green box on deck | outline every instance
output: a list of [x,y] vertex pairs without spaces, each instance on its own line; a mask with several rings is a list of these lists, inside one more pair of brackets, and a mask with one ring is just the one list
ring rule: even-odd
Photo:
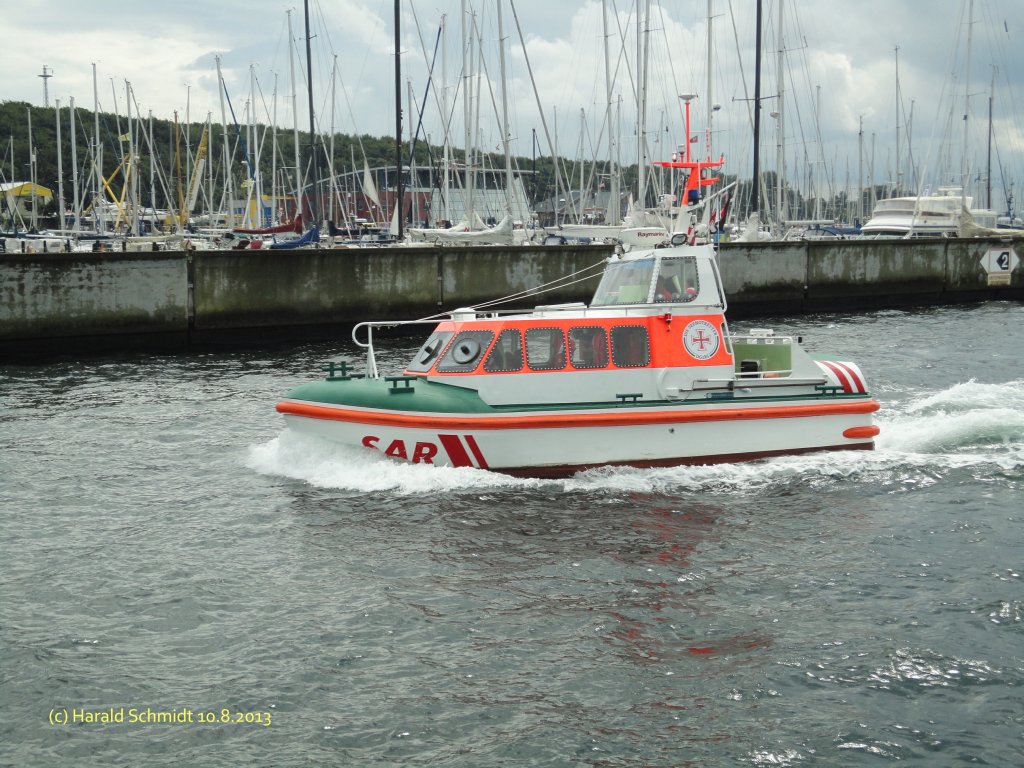
[[[741,340],[733,339],[732,343],[735,361],[735,371],[749,375],[758,376],[768,375],[788,376],[792,366],[792,345],[789,339],[768,337],[752,339],[746,337]],[[756,361],[757,365],[752,365],[751,361]]]

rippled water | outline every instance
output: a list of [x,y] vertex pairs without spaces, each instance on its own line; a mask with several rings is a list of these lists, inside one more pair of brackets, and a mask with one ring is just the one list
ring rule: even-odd
[[[76,765],[629,766],[729,765],[1024,764],[1021,489],[1024,474],[1024,306],[993,302],[975,307],[757,322],[802,334],[811,351],[839,351],[862,365],[883,405],[878,451],[783,458],[736,466],[601,470],[558,482],[514,479],[475,470],[396,465],[369,451],[353,451],[284,433],[273,402],[329,358],[356,357],[349,343],[239,354],[129,357],[37,367],[0,367],[0,577],[0,763],[24,766]],[[117,712],[210,713],[218,723],[50,723],[62,714]],[[404,339],[383,363],[398,369],[417,344]]]

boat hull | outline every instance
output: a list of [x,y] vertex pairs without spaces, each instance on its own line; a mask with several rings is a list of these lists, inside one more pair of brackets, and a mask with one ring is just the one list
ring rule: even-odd
[[456,467],[473,467],[522,476],[557,477],[600,466],[656,467],[745,461],[773,456],[831,450],[872,449],[877,429],[871,422],[871,415],[879,406],[874,400],[814,402],[697,407],[688,404],[679,406],[512,413],[500,416],[420,414],[283,400],[278,406],[291,430],[351,446],[362,446],[401,461]]

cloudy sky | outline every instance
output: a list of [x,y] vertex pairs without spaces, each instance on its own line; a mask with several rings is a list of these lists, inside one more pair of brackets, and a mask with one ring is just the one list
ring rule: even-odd
[[[1020,0],[763,0],[761,169],[776,169],[781,116],[786,174],[793,185],[856,190],[859,181],[918,183],[922,189],[961,183],[965,161],[976,199],[984,204],[989,104],[993,92],[992,206],[1002,210],[1011,182],[1016,193],[1024,179],[1024,127],[1020,103],[1024,64],[1024,24]],[[44,103],[42,68],[48,66],[49,101],[92,109],[95,64],[100,110],[126,113],[128,80],[139,110],[163,118],[221,121],[216,55],[236,119],[243,123],[255,79],[257,120],[291,128],[293,121],[288,9],[300,62],[296,65],[299,129],[307,129],[304,7],[260,0],[178,0],[172,3],[63,0],[21,0],[4,8],[5,47],[0,48],[1,99]],[[691,122],[704,153],[709,104],[718,105],[711,122],[712,153],[725,153],[727,171],[749,176],[752,164],[750,108],[754,82],[755,0],[711,0],[711,82],[708,94],[708,0],[653,0],[648,28],[647,138],[652,158],[666,157],[684,141],[679,93],[695,93]],[[513,0],[503,6],[514,155],[530,157],[536,130],[539,155],[550,153],[543,123],[564,156],[608,156],[605,54],[601,2],[593,0]],[[393,0],[309,0],[315,112],[320,129],[388,136],[394,131]],[[440,91],[423,98],[442,15],[447,19],[447,81],[454,142],[462,146],[463,3],[473,13],[482,63],[494,91],[482,80],[476,144],[489,151],[499,148],[501,101],[496,0],[402,0],[403,92],[410,85],[431,141],[441,142]],[[607,0],[615,125],[623,164],[636,162],[637,102],[635,84],[637,0]],[[332,115],[330,71],[336,60],[338,74]],[[780,46],[784,51],[780,108],[778,79]],[[442,56],[436,56],[435,81],[442,87]],[[784,2],[781,42],[778,3]]]

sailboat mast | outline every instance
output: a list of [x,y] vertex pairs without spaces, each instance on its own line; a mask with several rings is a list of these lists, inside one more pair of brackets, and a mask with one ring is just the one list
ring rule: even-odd
[[645,145],[646,119],[646,38],[650,5],[649,0],[642,0],[638,7],[637,38],[637,78],[638,120],[637,140],[638,176],[638,203],[641,209],[646,207],[646,149]]
[[99,117],[98,86],[96,64],[92,62],[94,105],[94,146],[93,151],[94,173],[94,186],[92,202],[93,224],[97,232],[106,232],[106,226],[103,214],[102,197],[102,146],[100,138]]
[[124,161],[125,172],[125,179],[127,186],[128,199],[127,214],[132,217],[128,223],[127,233],[131,235],[138,235],[137,227],[138,223],[138,213],[136,205],[136,189],[137,171],[135,159],[135,144],[133,128],[132,101],[130,81],[125,80],[127,106],[126,104],[127,119],[128,151],[127,157]]
[[264,227],[270,224],[269,218],[264,216],[264,197],[263,178],[261,170],[261,162],[263,143],[259,136],[259,126],[256,118],[257,92],[255,72],[254,67],[251,74],[252,82],[250,121],[252,127],[253,145],[252,151],[253,159],[251,171],[256,207],[256,227]]
[[508,91],[505,51],[505,41],[502,12],[502,0],[497,0],[497,18],[501,85],[502,85],[502,138],[505,156],[506,196],[507,212],[511,217],[512,213],[513,178],[509,138]]
[[221,71],[221,59],[219,55],[215,57],[218,78],[220,106],[223,137],[223,161],[224,184],[223,190],[224,206],[227,212],[227,219],[225,223],[228,228],[234,228],[234,208],[232,200],[232,176],[229,149],[229,137],[224,97],[225,87]]
[[74,97],[70,97],[69,102],[70,135],[71,145],[71,152],[72,172],[71,174],[74,217],[73,231],[77,241],[77,236],[80,229],[80,221],[81,211],[79,193],[79,185],[77,151],[76,120],[76,110]]
[[555,149],[553,158],[555,166],[555,190],[554,213],[554,219],[555,227],[559,228],[560,192],[560,187],[559,183],[560,177],[558,166],[557,148],[558,148],[558,116],[557,105],[553,109],[553,122],[554,144]]
[[584,188],[585,182],[586,150],[585,137],[586,139],[586,118],[585,111],[582,107],[580,110],[580,123],[578,148],[579,194],[579,207],[576,213],[576,218],[579,223],[583,223],[583,215],[588,203],[588,195]]
[[864,186],[863,163],[864,148],[863,145],[864,134],[863,129],[863,116],[859,116],[858,146],[858,185],[857,218],[858,225],[863,224],[864,216]]
[[993,65],[988,110],[987,162],[986,169],[986,207],[991,210],[992,206],[991,195],[992,142],[993,134],[993,115],[994,87],[996,71],[996,67]]
[[[192,155],[190,129],[190,86],[186,84],[185,126],[185,179],[190,180],[192,175]],[[188,222],[180,220],[182,225]]]
[[611,73],[609,46],[609,36],[607,10],[607,0],[602,0],[602,18],[605,66],[606,94],[606,114],[608,125],[610,171],[609,186],[609,201],[607,209],[606,222],[611,225],[619,225],[620,215],[619,188],[617,157],[617,143],[615,137],[615,117],[612,112],[613,84]]
[[403,204],[402,163],[402,103],[400,48],[400,0],[394,0],[394,7],[395,94],[395,111],[396,115],[395,136],[396,182],[396,193],[395,208],[397,220],[397,237],[400,241],[403,236]]
[[57,156],[58,175],[57,177],[58,185],[58,229],[64,230],[65,197],[64,192],[61,123],[61,104],[60,99],[55,100],[56,130]]
[[317,185],[319,181],[317,169],[317,155],[315,146],[316,136],[314,118],[313,92],[311,62],[311,41],[309,11],[309,0],[304,0],[305,32],[305,39],[307,74],[307,90],[309,121],[309,132],[311,171],[311,192],[308,202],[310,223],[319,223],[316,204],[317,198]]
[[762,0],[757,0],[756,6],[755,71],[753,147],[753,175],[751,197],[751,213],[759,215],[759,203],[760,172],[759,161],[760,127],[761,43],[762,11]]
[[36,180],[37,172],[37,160],[33,137],[31,106],[27,110],[28,135],[29,139],[30,171],[31,203],[32,207],[31,226],[33,232],[38,231],[38,213]]
[[962,167],[961,176],[962,180],[961,201],[962,207],[966,207],[966,198],[968,179],[968,164],[967,160],[968,150],[968,127],[971,69],[973,10],[974,4],[972,0],[969,2],[966,59],[966,73],[964,83],[964,138],[962,158]]
[[896,96],[896,137],[895,160],[895,184],[892,196],[899,196],[900,167],[900,108],[901,100],[899,76],[899,46],[895,46],[895,53]]
[[150,218],[153,230],[157,228],[156,210],[157,206],[156,187],[155,183],[156,179],[156,162],[157,158],[154,143],[153,115],[152,110],[148,110],[147,115],[148,133],[145,138],[151,154],[149,173],[149,200],[151,213]]
[[278,85],[278,76],[275,71],[274,78],[274,86],[272,100],[272,117],[271,122],[272,144],[271,173],[271,225],[281,224],[278,208],[279,191],[278,186],[277,161],[278,154],[277,141],[277,107]]
[[463,76],[464,137],[465,179],[463,189],[464,198],[463,205],[465,219],[471,229],[473,225],[473,183],[471,147],[472,106],[471,97],[471,85],[472,79],[469,67],[471,61],[470,48],[471,42],[470,35],[467,29],[467,16],[466,1],[462,0],[461,5],[461,15],[463,58]]
[[[214,226],[214,165],[211,151],[211,160],[207,165],[208,172],[206,180],[207,186],[207,198],[206,203],[207,221],[210,226]],[[207,112],[205,131],[207,136],[209,136],[212,145],[213,130],[212,127],[212,112]],[[201,169],[195,174],[202,174]],[[198,185],[197,183],[196,193],[198,196]],[[200,144],[200,150],[202,147],[202,140]]]
[[[246,186],[246,199],[245,210],[243,214],[243,227],[263,227],[260,214],[258,213],[260,202],[258,198],[253,208],[253,197],[256,192],[254,153],[255,144],[254,140],[255,130],[255,97],[256,89],[254,64],[250,64],[249,70],[250,80],[250,96],[246,106],[246,141],[245,156],[243,162],[247,171]],[[255,219],[253,214],[254,210],[258,211]]]
[[821,220],[821,201],[822,203],[821,175],[824,165],[824,158],[822,146],[820,122],[821,116],[821,90],[820,85],[816,85],[816,94],[815,123],[816,157],[814,176],[815,211],[814,216],[815,220]]
[[442,85],[441,92],[444,160],[442,189],[444,194],[443,203],[444,221],[451,222],[450,195],[451,140],[450,129],[450,118],[448,104],[448,85],[447,76],[448,72],[447,57],[447,15],[443,14],[441,18],[442,40]]
[[776,203],[775,215],[777,228],[776,235],[781,236],[781,229],[786,218],[784,190],[785,166],[785,128],[784,95],[785,61],[784,20],[784,0],[778,0],[778,29],[777,80],[778,103],[777,118]]
[[706,157],[709,162],[711,157],[712,124],[714,111],[713,106],[712,90],[713,80],[712,76],[713,56],[713,0],[708,0],[707,27],[707,83],[705,96],[706,100]]
[[[418,177],[415,159],[415,144],[417,131],[422,119],[422,110],[418,110],[413,90],[413,83],[410,77],[406,82],[406,110],[410,117],[408,143],[410,161],[409,165],[410,171],[409,182],[406,188],[410,195],[410,203],[408,216],[410,223],[415,223],[417,219],[418,207],[416,203],[416,193]],[[429,133],[427,137],[429,143]]]
[[295,196],[296,208],[295,215],[301,215],[303,211],[303,176],[300,161],[300,156],[298,128],[297,101],[295,71],[294,40],[291,21],[291,9],[286,11],[288,24],[289,44],[290,54],[289,58],[292,98],[293,128],[294,161],[295,165]]
[[336,180],[334,159],[335,155],[335,106],[337,71],[337,57],[335,53],[333,62],[331,78],[331,105],[330,138],[328,161],[329,177],[329,204],[327,209],[329,221],[336,221],[335,212],[335,204],[339,200]]

